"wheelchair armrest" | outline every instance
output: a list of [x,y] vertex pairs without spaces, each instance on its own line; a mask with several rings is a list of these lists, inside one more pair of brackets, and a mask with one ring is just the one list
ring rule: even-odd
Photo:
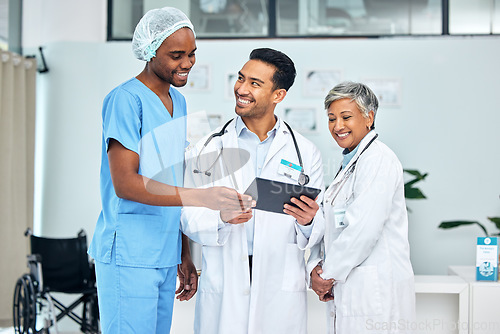
[[28,263],[28,264],[32,264],[41,263],[42,260],[41,255],[37,254],[30,254],[32,255],[27,255]]
[[42,262],[42,258],[40,254],[30,254],[32,255],[27,255],[28,261],[28,267],[30,271],[30,275],[34,278],[34,280],[38,282],[38,286],[42,291],[43,289],[43,282],[42,265],[41,260]]

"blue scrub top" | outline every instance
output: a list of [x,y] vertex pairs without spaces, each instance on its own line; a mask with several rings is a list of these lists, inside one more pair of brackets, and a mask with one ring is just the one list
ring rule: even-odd
[[88,252],[95,260],[106,263],[110,262],[113,243],[116,242],[116,265],[153,268],[171,267],[180,263],[181,244],[180,221],[181,207],[172,207],[150,206],[117,197],[112,183],[107,152],[110,138],[115,139],[128,149],[138,154],[140,159],[139,174],[170,185],[183,186],[184,150],[186,146],[186,104],[184,96],[171,86],[169,92],[173,102],[173,116],[171,116],[157,95],[136,78],[132,78],[114,89],[104,99],[102,114],[103,123],[102,134],[102,150],[100,184],[102,208]]

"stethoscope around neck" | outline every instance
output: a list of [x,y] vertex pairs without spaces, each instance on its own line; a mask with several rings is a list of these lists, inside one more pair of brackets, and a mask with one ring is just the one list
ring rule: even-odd
[[[223,150],[223,146],[217,156],[217,157],[214,161],[206,170],[201,170],[199,161],[202,153],[206,146],[210,143],[212,139],[216,137],[220,137],[224,135],[227,127],[234,119],[231,119],[224,125],[220,131],[212,134],[208,137],[197,156],[196,161],[196,167],[193,171],[193,173],[198,174],[204,174],[211,177],[212,173],[210,170],[214,167],[221,155]],[[283,122],[287,127],[291,134],[301,170],[298,179],[298,184],[301,186],[308,184],[310,180],[309,176],[304,173],[304,169],[301,154],[293,131],[287,123],[283,121]]]
[[[371,139],[360,153],[356,159],[351,165],[344,173],[344,174],[338,184],[334,194],[332,196],[331,203],[333,206],[333,203],[337,196],[349,177],[349,176],[353,174],[357,163],[360,157],[368,148],[378,137],[378,134],[374,134],[376,135]],[[334,179],[337,178],[337,177],[342,170],[342,166],[341,166],[336,175]]]

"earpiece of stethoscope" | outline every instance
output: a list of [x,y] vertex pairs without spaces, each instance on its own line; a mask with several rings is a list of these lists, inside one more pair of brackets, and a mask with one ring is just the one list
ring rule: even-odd
[[203,172],[197,169],[195,169],[194,168],[193,173],[198,174],[204,173],[206,176],[211,176],[211,172],[207,171]]

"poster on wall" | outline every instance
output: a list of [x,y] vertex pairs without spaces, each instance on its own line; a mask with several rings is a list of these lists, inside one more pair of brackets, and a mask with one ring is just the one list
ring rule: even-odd
[[189,148],[190,148],[205,136],[207,135],[222,125],[223,119],[222,114],[208,113],[204,110],[199,110],[201,111],[189,112],[187,115],[186,122],[187,120],[187,134],[186,136],[189,143]]
[[397,78],[365,78],[360,81],[365,84],[374,92],[378,99],[380,106],[401,107],[401,79]]
[[225,99],[228,100],[234,100],[234,86],[238,77],[237,73],[232,72],[230,73],[226,73],[225,86]]
[[340,70],[335,70],[316,69],[312,70],[305,71],[303,94],[308,97],[319,97],[324,98],[331,89],[336,85],[341,82],[342,74]]
[[207,117],[210,128],[212,131],[216,129],[221,126],[222,126],[223,118],[222,114],[207,114]]
[[188,81],[184,89],[187,91],[210,91],[210,65],[204,64],[198,65],[198,64],[192,68],[188,76]]
[[192,147],[200,140],[206,135],[211,132],[211,127],[209,118],[205,110],[201,110],[194,112],[189,112],[186,119],[187,125],[187,131],[186,138],[189,143],[188,150]]
[[308,134],[309,133],[314,133],[318,131],[317,112],[316,108],[312,107],[285,107],[282,112],[283,120],[289,124],[292,128],[300,133]]

